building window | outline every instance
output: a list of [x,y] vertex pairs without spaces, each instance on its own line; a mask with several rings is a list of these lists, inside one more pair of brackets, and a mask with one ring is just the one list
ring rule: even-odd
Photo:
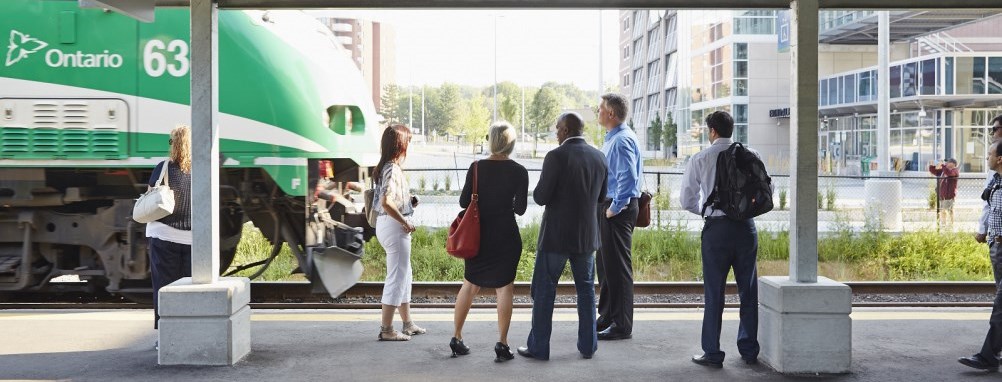
[[736,96],[748,96],[748,67],[749,63],[747,59],[748,48],[746,43],[735,43],[734,46],[733,58],[734,62],[734,90],[733,94]]
[[625,74],[623,77],[623,86],[625,87],[630,85],[630,76],[629,74]]
[[767,35],[775,33],[775,11],[769,10],[751,10],[749,11],[738,11],[734,19],[733,34],[738,35]]
[[1002,94],[1002,57],[988,57],[988,94]]
[[630,28],[630,21],[629,17],[624,17],[622,21],[623,25],[623,31],[628,31]]
[[921,86],[920,94],[925,95],[935,95],[939,93],[938,89],[937,76],[936,74],[938,70],[939,59],[930,59],[922,61],[920,70],[921,74],[920,79],[920,88]]
[[629,45],[623,47],[623,59],[625,60],[629,58],[630,54],[630,49]]

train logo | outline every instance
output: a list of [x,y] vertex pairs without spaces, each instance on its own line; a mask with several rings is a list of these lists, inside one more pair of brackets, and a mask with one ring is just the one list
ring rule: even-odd
[[[123,63],[123,56],[105,50],[101,53],[85,53],[81,51],[71,52],[65,52],[54,48],[48,50],[45,55],[45,63],[50,67],[115,68],[121,67]],[[32,54],[41,50],[50,44],[16,30],[11,30],[10,40],[6,62],[7,68]]]
[[16,63],[30,54],[38,51],[49,45],[47,43],[15,30],[11,30],[8,50],[5,63],[5,66],[10,66]]

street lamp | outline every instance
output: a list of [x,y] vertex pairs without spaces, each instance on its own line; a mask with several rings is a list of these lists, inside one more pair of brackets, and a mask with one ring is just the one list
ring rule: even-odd
[[537,155],[538,140],[539,134],[536,122],[532,122],[531,125],[532,129],[534,132],[534,140],[533,157],[534,159]]
[[497,20],[499,16],[496,13],[494,16],[494,31],[493,35],[494,43],[494,74],[493,97],[493,118],[492,123],[497,121],[497,104],[498,100],[497,85]]

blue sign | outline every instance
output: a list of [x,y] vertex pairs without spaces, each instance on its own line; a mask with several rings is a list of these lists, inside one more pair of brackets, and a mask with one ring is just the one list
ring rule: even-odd
[[791,38],[790,33],[791,33],[790,10],[777,11],[776,29],[777,33],[778,51],[781,52],[785,52],[789,51]]

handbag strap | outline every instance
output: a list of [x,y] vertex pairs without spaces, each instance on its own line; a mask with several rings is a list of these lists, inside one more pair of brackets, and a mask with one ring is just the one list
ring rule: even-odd
[[478,199],[478,162],[480,161],[475,161],[473,165],[474,180],[473,187],[472,197],[471,199],[473,203],[476,203]]
[[161,170],[158,181],[155,185],[158,186],[162,183],[169,188],[169,176],[165,176],[169,170],[169,161],[165,159],[162,163]]

